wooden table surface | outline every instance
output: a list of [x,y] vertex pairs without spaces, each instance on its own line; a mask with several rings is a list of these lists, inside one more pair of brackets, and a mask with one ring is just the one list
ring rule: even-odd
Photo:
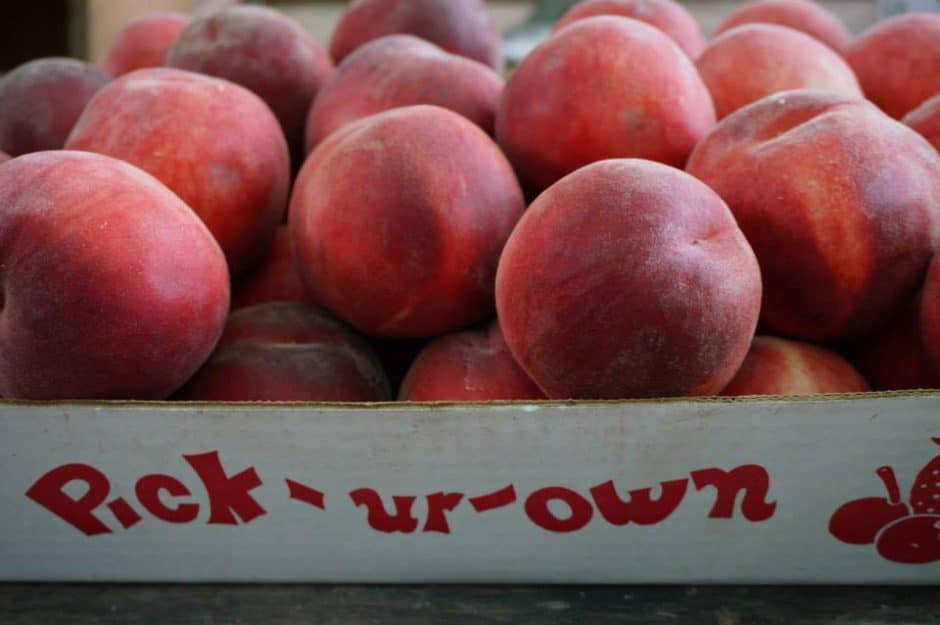
[[622,587],[352,586],[200,586],[29,585],[0,585],[0,625],[335,625],[479,625],[548,623],[554,625],[779,625],[940,625],[940,588],[740,587]]

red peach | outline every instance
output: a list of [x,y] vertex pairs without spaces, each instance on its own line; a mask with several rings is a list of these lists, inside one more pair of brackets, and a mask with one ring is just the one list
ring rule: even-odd
[[660,30],[634,19],[611,16],[598,16],[578,20],[543,42],[522,61],[508,81],[497,113],[496,137],[529,190],[540,190],[582,166],[600,160],[617,157],[636,157],[682,166],[695,144],[716,123],[712,101],[692,62],[671,39]]
[[940,254],[938,254],[931,263],[922,294],[920,315],[921,333],[925,349],[934,366],[935,370],[940,374]]
[[493,323],[485,330],[469,331],[442,336],[429,343],[410,367],[400,390],[399,399],[403,401],[475,401],[544,399],[545,395],[521,368],[512,355],[504,339],[498,323]]
[[434,104],[461,114],[492,135],[496,111],[503,86],[503,80],[498,74],[482,64],[444,51],[433,44],[409,35],[389,35],[366,44],[347,56],[320,91],[309,113],[306,130],[306,144],[308,152],[334,130],[350,122],[388,109],[415,104]]
[[713,40],[697,59],[696,65],[713,99],[718,118],[722,118],[746,105],[777,92],[796,89],[815,89],[829,91],[847,96],[861,97],[862,93],[851,69],[839,54],[813,38],[790,28],[769,24],[746,24],[727,31]]
[[294,21],[276,10],[262,7],[234,6],[193,21],[182,33],[168,54],[166,64],[171,67],[197,72],[229,80],[250,90],[262,98],[275,114],[290,144],[298,155],[302,146],[306,116],[315,96],[334,68],[332,61],[323,49]]
[[940,369],[935,369],[926,352],[922,338],[920,319],[920,299],[918,298],[885,326],[845,346],[844,352],[876,390],[900,390],[940,388]]
[[908,13],[880,21],[858,36],[848,47],[845,54],[846,59],[854,71],[867,98],[892,117],[899,119],[931,97],[940,92],[940,15],[933,13]]
[[706,45],[706,40],[694,18],[680,3],[673,0],[581,0],[570,8],[555,25],[552,30],[556,31],[578,20],[599,15],[617,15],[642,21],[661,30],[676,42],[689,57],[693,59],[699,55]]
[[113,76],[119,76],[138,69],[163,66],[168,52],[183,30],[190,23],[190,18],[185,14],[170,12],[153,12],[132,20],[120,30],[106,52],[101,64],[102,69]]
[[902,122],[910,127],[927,139],[936,150],[940,151],[940,92],[938,95],[928,99],[919,106],[903,117]]
[[768,336],[756,336],[739,371],[721,394],[727,396],[758,395],[810,395],[815,394],[864,392],[869,390],[868,384],[858,371],[844,358],[831,351],[812,344],[787,340]]
[[359,120],[330,135],[308,158],[295,183],[288,216],[302,277],[321,303],[365,333],[393,337],[431,336],[459,329],[485,319],[492,313],[493,283],[496,265],[505,240],[525,208],[522,194],[511,168],[497,146],[479,127],[460,115],[436,106],[419,105],[394,109]]
[[289,230],[285,224],[277,229],[271,249],[260,265],[236,284],[232,296],[232,308],[236,309],[263,303],[279,301],[290,301],[315,305],[316,301],[301,279],[296,263],[290,238]]
[[727,202],[760,261],[764,287],[762,323],[768,331],[805,340],[826,341],[865,335],[887,321],[917,289],[934,247],[940,239],[940,156],[923,139],[864,100],[817,91],[791,91],[765,98],[727,117],[699,144],[689,160],[688,171],[708,184]]
[[526,212],[509,238],[497,269],[496,304],[505,339],[518,363],[550,398],[633,398],[715,394],[724,388],[738,370],[751,343],[760,310],[760,278],[757,261],[724,202],[704,184],[681,171],[650,161],[626,159],[597,162],[570,174],[541,194]]
[[103,153],[129,162],[156,176],[182,198],[205,222],[224,250],[233,276],[239,276],[258,262],[270,245],[286,205],[290,172],[287,148],[280,126],[268,107],[252,92],[228,81],[174,69],[158,68],[138,70],[119,78],[98,93],[87,106],[66,143],[68,148]]
[[834,14],[821,5],[810,0],[756,0],[746,3],[734,10],[717,29],[717,35],[740,25],[752,23],[768,23],[791,28],[804,33],[825,44],[835,51],[841,54],[850,42],[851,36],[842,21]]
[[207,359],[220,336],[229,304],[229,277],[222,252],[204,225],[180,199],[150,175],[130,165],[105,156],[77,152],[56,151],[31,154],[6,162],[0,169],[0,285],[3,295],[0,316],[0,395],[9,398],[48,399],[164,399],[181,386]]
[[386,401],[392,398],[389,383],[374,353],[365,341],[320,309],[291,302],[275,302],[245,308],[231,313],[216,351],[205,365],[177,395],[177,399],[195,401],[306,401],[321,402]]
[[449,52],[475,60],[499,70],[503,66],[500,30],[494,17],[484,0],[357,0],[348,5],[335,28],[330,45],[330,54],[338,63],[354,50],[369,41],[389,34],[410,34],[429,41]]
[[98,68],[78,60],[62,58],[46,58],[28,62],[14,69],[0,79],[0,149],[13,157],[32,152],[61,149],[85,106],[95,93],[110,81],[111,77]]

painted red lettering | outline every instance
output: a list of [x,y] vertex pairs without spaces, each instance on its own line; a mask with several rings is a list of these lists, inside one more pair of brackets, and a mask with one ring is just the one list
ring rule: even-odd
[[249,493],[263,484],[253,466],[231,477],[226,475],[217,451],[207,453],[195,455],[184,455],[184,459],[190,464],[205,486],[209,498],[210,510],[209,524],[237,525],[239,518],[245,524],[267,513],[264,509]]
[[479,513],[508,506],[517,501],[517,496],[513,485],[511,484],[497,491],[468,499],[475,511]]
[[436,532],[450,534],[450,529],[446,516],[446,512],[452,511],[457,507],[464,497],[464,493],[450,493],[438,492],[426,496],[428,511],[428,516],[423,529],[424,532]]
[[609,481],[594,487],[590,491],[599,512],[604,519],[615,526],[622,526],[631,523],[639,525],[653,525],[666,519],[675,511],[683,499],[687,488],[688,479],[683,479],[661,482],[661,495],[656,499],[651,498],[651,489],[647,488],[628,491],[628,499],[623,501],[618,494],[614,482]]
[[[554,532],[572,532],[580,530],[589,523],[593,515],[593,508],[590,502],[578,493],[570,489],[562,487],[547,487],[533,492],[527,499],[524,506],[526,514],[533,523],[546,530]],[[569,508],[571,513],[569,517],[564,519],[558,517],[549,509],[548,503],[553,500],[563,501]]]
[[138,512],[132,508],[128,502],[120,497],[106,504],[117,519],[124,529],[128,529],[140,522],[142,518]]
[[[85,464],[74,463],[57,467],[44,475],[26,492],[26,496],[73,526],[88,536],[111,533],[110,529],[94,515],[94,510],[104,503],[110,491],[110,483],[105,475],[93,467]],[[75,481],[84,482],[89,489],[81,498],[74,499],[64,492],[65,486]]]
[[199,505],[195,503],[181,503],[174,507],[170,507],[164,504],[160,497],[161,491],[165,491],[170,497],[186,497],[191,496],[191,492],[183,483],[169,475],[153,474],[142,477],[136,484],[135,493],[142,506],[156,518],[169,523],[189,523],[196,519],[199,511]]
[[714,487],[717,492],[716,501],[709,515],[710,518],[733,518],[735,503],[739,492],[744,491],[741,507],[742,516],[753,522],[763,521],[772,517],[776,508],[776,502],[766,502],[770,486],[770,478],[768,472],[760,465],[743,465],[728,472],[715,468],[693,471],[691,475],[697,491],[709,486]]
[[325,496],[323,492],[287,478],[286,481],[290,498],[307,504],[325,511]]
[[418,520],[412,516],[411,512],[416,496],[392,496],[395,508],[395,516],[391,515],[386,511],[380,495],[374,489],[362,488],[350,492],[349,495],[356,507],[366,506],[367,510],[367,523],[375,530],[387,533],[399,532],[404,533],[412,533],[418,528]]

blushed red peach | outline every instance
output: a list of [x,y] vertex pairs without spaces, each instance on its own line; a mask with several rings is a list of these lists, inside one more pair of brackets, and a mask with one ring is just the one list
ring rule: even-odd
[[903,123],[910,127],[921,135],[940,152],[940,93],[937,95],[927,100],[909,113],[902,120]]
[[297,266],[287,226],[282,224],[276,231],[273,243],[260,265],[236,283],[232,295],[232,308],[235,309],[263,303],[279,301],[289,301],[315,305],[316,301],[301,279]]
[[920,315],[921,307],[919,297],[884,327],[854,341],[845,346],[844,351],[848,357],[871,384],[874,390],[940,389],[940,368],[935,368],[926,352],[921,331]]
[[737,26],[750,23],[768,23],[791,28],[804,33],[825,44],[835,51],[841,54],[850,42],[851,36],[841,19],[822,5],[810,0],[755,0],[741,5],[732,12],[719,27],[716,32],[720,34]]
[[729,205],[760,261],[764,287],[762,323],[768,332],[817,342],[862,336],[883,324],[916,292],[940,235],[940,156],[923,139],[864,100],[818,91],[790,91],[770,96],[727,117],[697,147],[689,160],[688,171],[711,186]]
[[328,314],[317,308],[291,302],[275,302],[249,307],[233,312],[227,321],[224,334],[211,358],[177,395],[177,399],[195,401],[306,401],[317,402],[386,401],[392,399],[389,383],[374,353],[365,341]]
[[396,107],[419,104],[430,104],[449,109],[464,116],[492,135],[496,110],[504,84],[502,78],[491,69],[477,62],[444,51],[433,44],[409,35],[390,35],[365,44],[346,57],[322,88],[309,112],[306,128],[306,146],[309,151],[336,129],[361,118]]
[[173,193],[153,177],[127,163],[97,154],[50,150],[20,157],[0,166],[0,290],[0,395],[7,398],[48,399],[164,399],[182,385],[209,356],[222,330],[229,303],[229,277],[222,251],[196,215]]
[[120,30],[106,52],[101,64],[103,70],[113,76],[119,76],[138,69],[163,66],[170,48],[190,21],[190,17],[182,13],[168,12],[153,12],[132,20]]
[[930,266],[922,294],[920,316],[921,334],[925,349],[934,366],[935,370],[940,372],[940,253],[934,259]]
[[505,339],[518,363],[551,399],[640,398],[715,394],[727,385],[739,368],[750,346],[759,314],[761,291],[757,260],[727,207],[710,188],[680,170],[637,158],[595,162],[567,176],[541,194],[524,214],[506,245],[497,271],[496,296],[498,315]]
[[0,149],[13,157],[32,152],[61,149],[84,108],[93,95],[110,81],[111,77],[98,68],[79,60],[62,58],[45,58],[31,61],[19,66],[0,78]]
[[834,352],[809,343],[792,341],[770,336],[756,336],[739,371],[721,394],[728,396],[755,395],[811,395],[815,394],[864,392],[870,390],[867,382],[852,364]]
[[253,91],[271,108],[280,123],[288,142],[299,156],[302,148],[306,116],[316,95],[333,70],[333,61],[300,25],[280,12],[269,8],[253,6],[234,6],[194,20],[182,33],[169,52],[166,61],[167,66],[202,73],[231,81]]
[[287,203],[290,166],[286,143],[278,122],[268,107],[253,93],[229,81],[169,68],[141,69],[119,78],[98,93],[87,106],[67,141],[67,148],[96,152],[119,158],[150,172],[178,195],[202,218],[225,252],[233,276],[239,276],[259,262],[270,245]]
[[495,135],[526,187],[532,191],[542,190],[565,175],[589,163],[609,158],[632,157],[654,160],[681,167],[694,146],[715,123],[715,114],[710,96],[692,62],[670,38],[661,31],[643,22],[624,17],[598,16],[578,20],[543,42],[522,61],[507,82],[497,115]]
[[617,15],[642,21],[661,30],[676,42],[691,59],[697,57],[706,45],[706,40],[693,16],[678,2],[671,0],[581,0],[570,8],[556,23],[552,30],[556,31],[578,20],[599,15]]
[[467,57],[499,70],[503,66],[501,34],[494,16],[484,0],[357,0],[348,4],[335,28],[330,45],[330,54],[339,63],[354,50],[371,40],[390,34],[410,34],[429,41],[452,53]]
[[895,16],[876,23],[856,38],[846,50],[845,57],[855,73],[867,98],[875,103],[890,116],[899,119],[931,97],[940,92],[940,14],[921,12]]
[[319,302],[365,333],[393,337],[431,336],[467,327],[493,314],[493,282],[498,258],[507,237],[525,208],[522,194],[508,162],[491,139],[476,125],[454,112],[436,106],[420,105],[389,110],[357,121],[333,133],[312,152],[297,178],[290,206],[289,223],[302,277]]
[[824,90],[847,96],[862,97],[862,92],[851,69],[839,54],[806,34],[786,27],[769,24],[746,24],[727,31],[712,40],[696,61],[696,65],[713,99],[718,119],[764,97],[784,90],[805,89]]
[[430,342],[411,365],[400,390],[399,399],[403,401],[475,401],[545,399],[545,395],[516,362],[504,340],[498,324],[494,322],[486,329],[445,335]]

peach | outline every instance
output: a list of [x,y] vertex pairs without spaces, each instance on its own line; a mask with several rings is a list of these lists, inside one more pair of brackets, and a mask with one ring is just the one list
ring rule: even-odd
[[598,16],[578,20],[543,42],[522,61],[508,81],[497,113],[496,137],[528,189],[540,191],[570,172],[595,161],[618,157],[639,157],[681,167],[694,146],[716,122],[710,95],[691,61],[667,35],[650,25],[626,17]]
[[721,394],[728,396],[757,395],[811,395],[815,394],[865,392],[869,390],[868,383],[848,361],[834,352],[812,344],[767,336],[756,336],[739,371]]
[[798,89],[813,89],[829,91],[847,96],[862,96],[857,80],[841,56],[825,45],[805,34],[790,28],[769,24],[747,24],[730,29],[714,39],[697,59],[696,65],[713,99],[718,118],[722,118],[744,106],[776,92]]
[[371,40],[390,34],[410,34],[429,41],[449,52],[470,58],[499,70],[503,66],[501,35],[496,20],[484,0],[357,0],[348,5],[335,28],[330,44],[330,55],[339,63],[354,50]]
[[391,398],[389,383],[374,353],[365,341],[322,310],[294,302],[274,302],[244,308],[231,314],[217,348],[210,359],[176,396],[177,399],[193,401],[309,401],[320,402],[385,401]]
[[522,194],[510,166],[494,142],[476,125],[452,111],[427,104],[392,109],[354,122],[333,133],[310,154],[296,181],[289,211],[289,223],[302,277],[321,303],[365,333],[393,337],[423,337],[454,331],[485,319],[492,314],[494,270],[504,243],[525,207]]
[[283,225],[278,227],[271,247],[261,264],[249,274],[245,276],[235,285],[232,295],[232,308],[236,309],[263,303],[279,301],[289,301],[315,305],[316,301],[301,279],[295,260],[288,227]]
[[864,100],[819,91],[794,91],[775,94],[736,112],[718,124],[693,152],[686,170],[708,184],[727,202],[760,261],[764,290],[762,324],[769,332],[817,342],[862,336],[886,322],[917,289],[940,233],[940,157],[923,139]]
[[486,329],[445,335],[434,340],[419,354],[406,375],[399,394],[399,399],[403,401],[475,401],[544,399],[544,395],[540,389],[518,365],[506,344],[498,324],[494,322]]
[[717,30],[717,35],[740,25],[754,23],[767,23],[792,28],[810,36],[823,43],[840,54],[845,50],[850,41],[851,36],[844,24],[837,16],[818,3],[808,0],[754,0],[738,7],[724,20]]
[[275,114],[296,156],[301,154],[305,123],[308,111],[315,96],[333,69],[332,61],[323,49],[294,21],[274,9],[250,6],[234,6],[193,21],[182,33],[168,54],[166,64],[171,67],[197,72],[229,80],[254,92],[268,105]]
[[320,91],[309,113],[306,129],[306,144],[308,152],[334,130],[350,122],[388,109],[415,104],[431,104],[452,110],[464,116],[492,135],[496,111],[504,80],[491,69],[479,63],[444,51],[431,43],[409,35],[388,35],[364,45],[345,58]]
[[706,40],[694,18],[680,3],[673,0],[582,0],[572,6],[555,25],[552,30],[556,31],[578,20],[599,15],[617,15],[642,21],[661,30],[676,42],[689,57],[693,59],[699,55],[706,45]]
[[225,252],[233,276],[239,276],[259,262],[269,246],[286,207],[290,171],[289,158],[284,137],[270,109],[252,92],[228,81],[174,69],[158,68],[137,70],[118,79],[99,92],[87,106],[66,143],[69,149],[97,152],[125,160],[154,175],[176,193],[202,218]]
[[182,13],[168,12],[152,12],[132,20],[120,30],[106,52],[101,64],[102,69],[113,76],[119,76],[138,69],[163,66],[169,50],[190,21],[190,17]]
[[14,69],[0,79],[0,149],[13,157],[32,152],[61,149],[85,106],[95,93],[110,81],[111,77],[99,69],[87,63],[73,59],[59,58],[45,58],[28,62]]
[[876,390],[900,390],[940,388],[940,369],[935,368],[927,355],[922,337],[920,319],[920,298],[908,305],[885,326],[846,345],[843,351]]
[[498,266],[496,282],[497,311],[506,342],[518,363],[550,398],[635,398],[715,394],[725,387],[738,370],[750,346],[759,315],[761,288],[757,261],[727,206],[709,187],[683,172],[658,163],[636,159],[615,159],[591,164],[563,178],[535,199],[510,236]]
[[940,151],[940,93],[937,95],[928,99],[919,106],[903,117],[902,122],[910,127],[927,139],[936,150]]
[[890,116],[900,119],[927,99],[940,92],[940,13],[907,13],[878,22],[856,38],[846,50],[845,57],[855,73],[867,98],[877,105]]
[[164,399],[182,385],[208,358],[222,330],[229,303],[229,278],[223,254],[207,229],[178,197],[147,173],[125,163],[102,155],[50,150],[20,157],[0,166],[0,282],[0,395],[7,398],[46,399]]
[[938,254],[930,265],[923,291],[920,314],[921,333],[925,349],[934,366],[935,370],[940,372],[940,254]]

